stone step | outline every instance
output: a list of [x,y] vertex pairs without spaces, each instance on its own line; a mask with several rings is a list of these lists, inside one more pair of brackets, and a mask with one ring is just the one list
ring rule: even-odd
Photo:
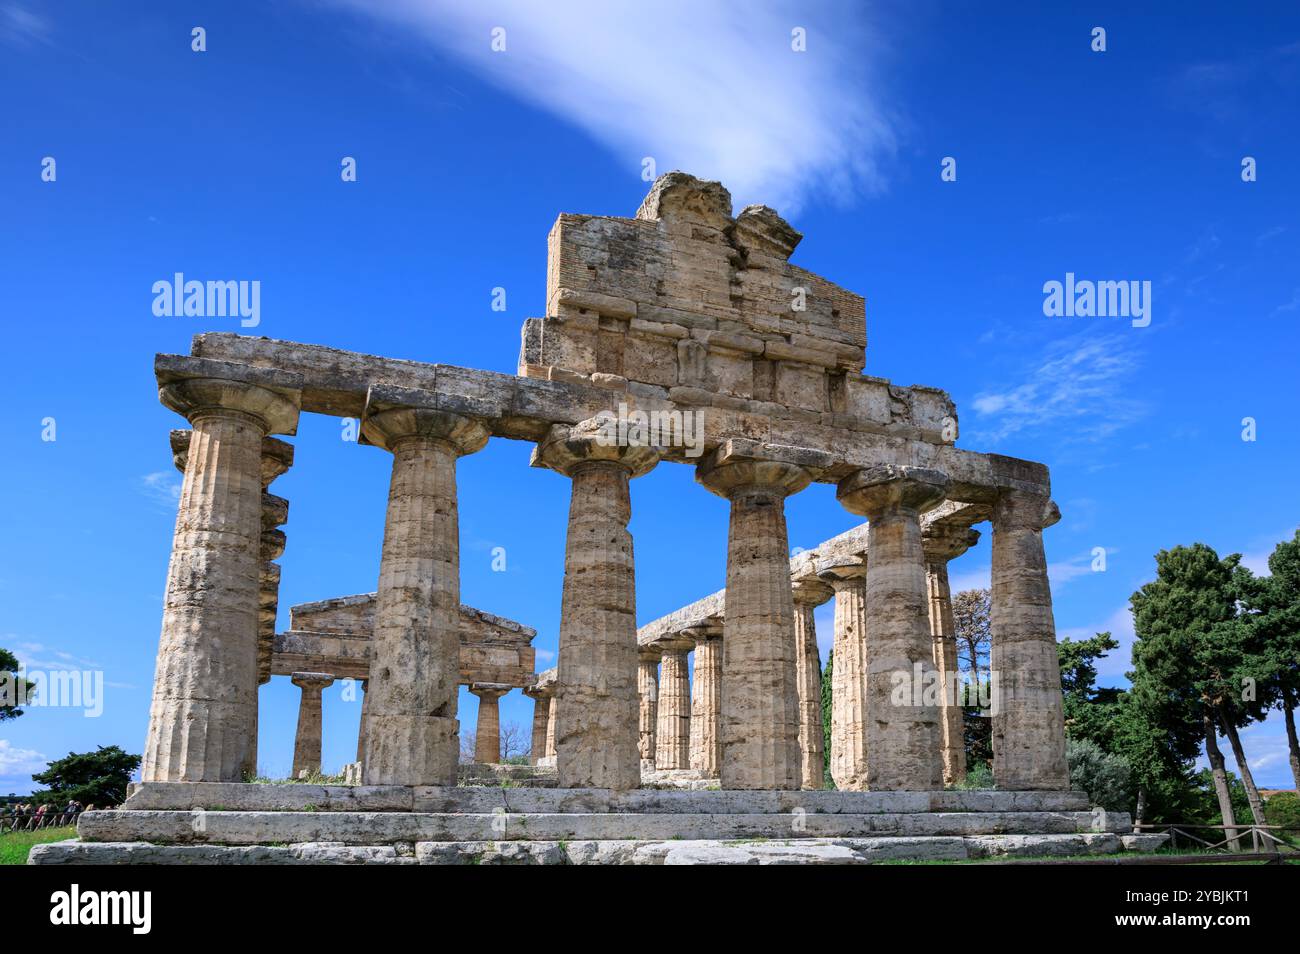
[[1102,812],[821,813],[796,810],[787,814],[720,813],[480,813],[153,811],[86,811],[79,820],[78,831],[83,840],[104,842],[143,841],[179,844],[202,842],[237,845],[319,842],[365,845],[441,841],[568,840],[631,840],[902,836],[929,836],[993,834],[1061,834],[1129,830],[1129,816]]
[[579,812],[788,814],[799,809],[812,813],[855,813],[1085,811],[1091,807],[1083,792],[944,791],[930,792],[895,792],[680,790],[639,789],[623,792],[595,789],[481,787],[322,786],[297,783],[278,784],[152,782],[136,785],[123,807],[133,810],[189,810],[194,809],[256,811],[491,812],[559,813]]
[[319,842],[269,846],[234,846],[203,844],[163,845],[140,842],[82,842],[73,840],[34,846],[28,863],[45,865],[160,864],[374,864],[403,865],[428,864],[619,864],[623,865],[682,864],[869,864],[893,860],[952,861],[993,857],[1053,857],[1116,853],[1121,847],[1119,836],[1109,833],[1025,835],[980,835],[961,837],[813,838],[790,840],[728,842],[717,840],[650,841],[640,840],[510,841],[442,841],[397,845],[345,845]]

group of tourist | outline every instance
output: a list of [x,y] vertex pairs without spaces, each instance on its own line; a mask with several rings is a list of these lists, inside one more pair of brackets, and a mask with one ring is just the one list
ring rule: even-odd
[[0,811],[0,833],[24,831],[33,831],[45,828],[72,825],[83,811],[92,810],[96,807],[92,804],[84,806],[78,801],[70,800],[62,810],[55,805],[47,804],[35,805],[28,803],[5,806]]

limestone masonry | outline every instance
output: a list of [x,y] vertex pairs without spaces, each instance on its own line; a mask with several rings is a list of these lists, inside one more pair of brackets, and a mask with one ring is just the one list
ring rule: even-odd
[[[1041,533],[1059,518],[1044,464],[957,448],[957,409],[944,391],[866,375],[865,300],[788,261],[802,236],[769,207],[749,205],[736,216],[723,186],[674,171],[657,180],[633,218],[561,214],[549,235],[546,315],[525,321],[517,375],[365,355],[314,345],[227,334],[197,334],[190,355],[157,355],[159,398],[191,425],[170,435],[173,457],[184,475],[167,586],[143,777],[123,811],[83,815],[80,841],[37,847],[35,863],[123,861],[453,863],[463,861],[666,863],[868,862],[883,858],[1117,851],[1128,818],[1089,811],[1084,796],[1069,791],[1052,605]],[[557,668],[537,674],[530,627],[460,604],[457,462],[496,437],[533,443],[532,463],[571,480]],[[268,489],[293,463],[292,437],[302,412],[359,419],[364,453],[389,455],[392,475],[375,591],[293,606],[288,631],[274,632],[290,502]],[[725,589],[637,629],[631,484],[654,467],[681,464],[730,508]],[[956,671],[948,564],[974,545],[985,522],[992,531],[992,668],[1000,684],[992,715],[996,792],[944,791],[964,778],[963,710],[945,694],[898,693],[900,682],[942,686]],[[256,766],[258,684],[286,676],[302,691],[292,770],[295,778],[321,772],[322,693],[337,681],[354,679],[364,698],[356,761],[342,786],[246,784]],[[791,559],[784,502],[814,482],[835,483],[840,504],[866,522]],[[517,688],[534,700],[531,766],[500,766],[498,699]],[[823,753],[821,670],[812,613],[834,598],[834,680],[829,753]],[[480,699],[474,765],[459,765],[459,686]],[[614,416],[635,422],[622,442],[608,439]],[[686,421],[699,422],[701,443],[680,439]],[[668,423],[641,441],[635,421]],[[826,755],[837,792],[821,792]]]

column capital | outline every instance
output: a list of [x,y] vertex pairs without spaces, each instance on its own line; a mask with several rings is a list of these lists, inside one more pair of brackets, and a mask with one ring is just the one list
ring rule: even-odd
[[648,646],[646,647],[639,647],[638,652],[638,661],[645,663],[653,663],[657,664],[660,660],[662,655],[662,651],[655,647]]
[[814,578],[795,580],[792,584],[792,594],[795,604],[816,607],[828,602],[834,595],[833,587],[820,579]]
[[481,699],[495,700],[508,693],[514,686],[507,684],[485,683],[473,683],[468,686],[469,691]]
[[695,647],[695,639],[686,631],[674,634],[669,634],[656,640],[656,648],[660,650],[663,656],[678,653],[688,653]]
[[318,689],[322,690],[332,684],[335,678],[333,674],[314,672],[293,672],[290,677],[293,684],[304,690]]
[[412,405],[402,405],[387,399],[385,393],[372,386],[369,393],[361,424],[361,442],[380,447],[391,452],[400,443],[409,439],[423,439],[448,445],[457,456],[464,456],[482,450],[491,434],[482,422],[450,411]]
[[995,529],[999,526],[1017,525],[1037,530],[1041,530],[1054,525],[1061,519],[1059,507],[1049,497],[1016,490],[1006,490],[999,497],[993,507],[992,521]]
[[819,562],[816,568],[818,577],[836,592],[847,584],[859,582],[865,578],[867,570],[867,560],[864,554],[847,561],[842,560],[834,561]]
[[617,434],[610,434],[608,424],[597,418],[591,418],[574,425],[555,424],[534,450],[532,461],[534,466],[543,466],[570,477],[582,466],[593,463],[606,463],[618,465],[627,470],[630,477],[640,476],[650,471],[660,460],[659,450],[653,446],[617,443]]
[[735,494],[756,490],[767,490],[784,497],[803,490],[811,481],[811,474],[804,468],[788,462],[756,460],[741,460],[717,462],[709,457],[696,468],[696,480],[708,490],[730,500]]
[[302,377],[298,374],[209,359],[159,354],[154,361],[160,402],[192,422],[207,416],[246,416],[256,422],[265,433],[295,434],[301,402]]
[[980,537],[980,532],[972,528],[958,525],[940,523],[922,527],[922,544],[924,557],[928,563],[941,562],[945,563],[961,555],[976,544]]
[[842,479],[837,487],[837,498],[843,506],[851,512],[868,517],[869,521],[890,512],[901,510],[924,512],[938,505],[945,498],[949,482],[946,474],[933,469],[887,464],[880,464],[860,469]]

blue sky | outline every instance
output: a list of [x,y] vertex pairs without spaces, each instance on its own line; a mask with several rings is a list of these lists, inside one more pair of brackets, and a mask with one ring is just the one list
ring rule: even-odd
[[[1272,546],[1297,528],[1295,415],[1300,311],[1300,13],[1286,5],[1058,5],[752,3],[745,23],[675,0],[603,14],[580,3],[447,5],[419,0],[168,3],[0,0],[0,281],[5,292],[0,541],[0,642],[36,668],[99,668],[106,682],[103,715],[39,707],[0,728],[0,792],[24,791],[46,759],[108,743],[139,753],[143,744],[177,487],[166,435],[184,421],[158,404],[151,368],[154,352],[186,352],[196,331],[239,331],[237,319],[155,318],[151,285],[172,275],[261,281],[261,334],[404,358],[513,372],[523,318],[544,312],[546,233],[560,211],[631,216],[645,192],[642,159],[725,181],[738,204],[771,203],[806,235],[793,260],[867,297],[867,373],[950,390],[961,414],[961,446],[1047,462],[1064,520],[1045,534],[1061,635],[1113,631],[1126,645],[1103,669],[1104,682],[1121,682],[1132,634],[1127,596],[1152,575],[1156,550],[1200,539],[1261,569]],[[539,669],[555,662],[568,481],[528,466],[529,445],[499,440],[461,463],[462,599],[538,628]],[[279,627],[290,604],[375,588],[390,457],[343,440],[337,419],[306,415],[299,429],[296,466],[272,488],[291,501]],[[722,587],[727,505],[694,484],[690,468],[666,464],[632,485],[641,623]],[[1044,317],[1043,283],[1078,278],[1152,282],[1152,320]],[[290,764],[298,690],[279,678],[262,689],[261,770],[283,775]],[[810,547],[856,521],[819,485],[788,502],[791,546]],[[1290,786],[1279,720],[1243,734],[1261,786]],[[352,758],[359,708],[326,692],[326,769]],[[988,537],[951,568],[958,586],[987,581]],[[503,720],[529,724],[532,703],[515,692],[503,699]],[[462,691],[461,724],[472,727],[477,701]],[[357,182],[340,181],[341,157],[357,158]],[[192,27],[207,29],[207,52],[191,51]],[[1090,50],[1092,27],[1107,29],[1107,51]],[[1256,158],[1258,181],[1242,182],[1242,157]],[[956,158],[957,181],[940,181],[940,161]],[[791,29],[807,29],[807,51],[790,50]],[[491,310],[492,288],[507,289],[507,311]],[[830,642],[830,606],[818,618],[823,648]],[[507,549],[507,572],[491,571],[496,546]],[[1105,572],[1090,570],[1094,547],[1107,549]],[[490,51],[495,26],[506,28],[506,51]],[[40,179],[45,156],[57,161],[55,182]],[[1256,419],[1257,440],[1241,440],[1245,417]],[[55,418],[56,441],[42,440],[43,419]]]

